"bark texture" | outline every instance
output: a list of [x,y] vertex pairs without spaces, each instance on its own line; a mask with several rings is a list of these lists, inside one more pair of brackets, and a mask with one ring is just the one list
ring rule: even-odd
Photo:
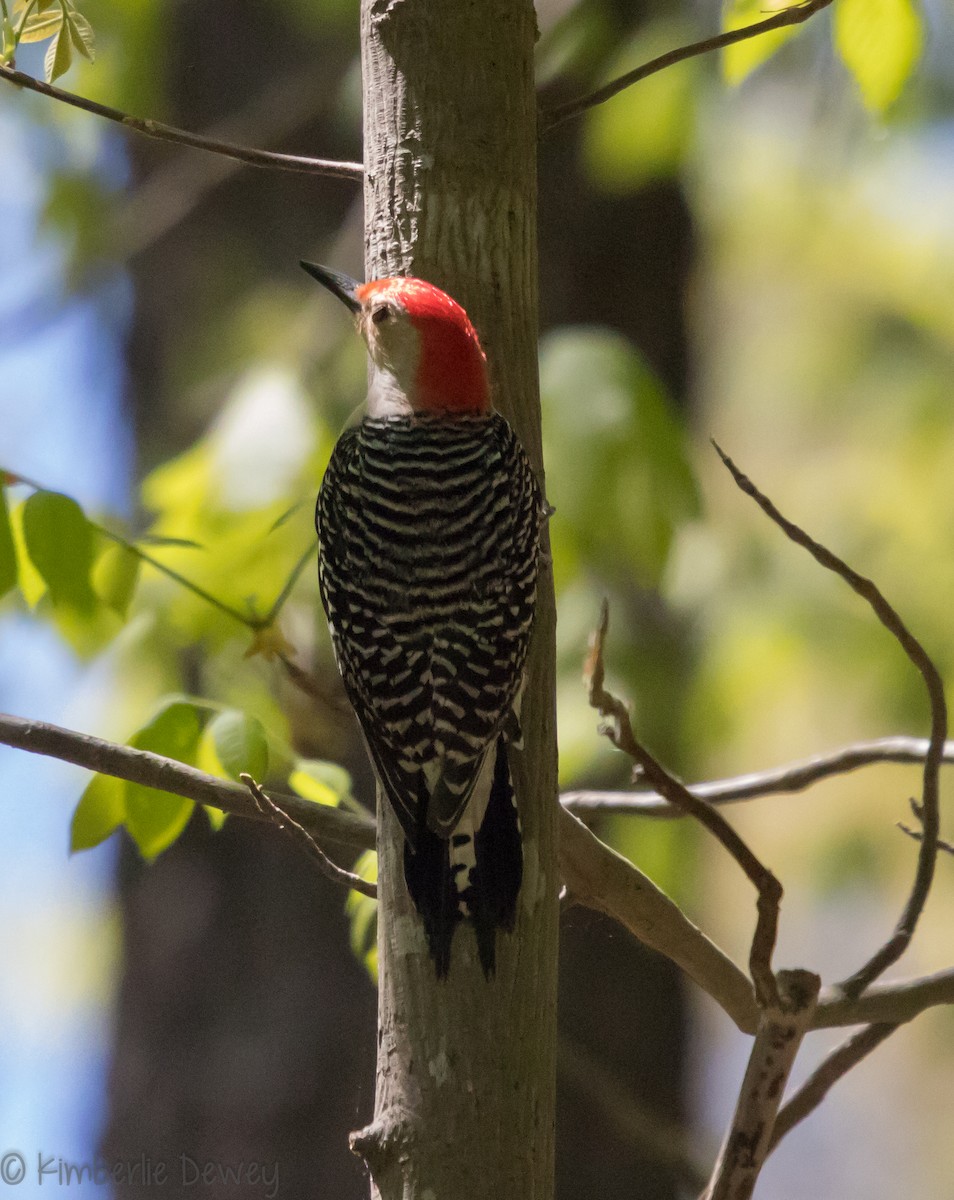
[[[557,937],[556,818],[556,752],[554,706],[554,613],[552,581],[547,570],[542,578],[523,720],[526,749],[510,754],[524,833],[525,872],[516,932],[498,939],[497,973],[489,983],[483,978],[471,929],[457,930],[449,979],[438,982],[402,878],[400,829],[387,804],[380,805],[379,1024],[375,1120],[352,1140],[371,1168],[374,1194],[386,1200],[485,1200],[489,1197],[547,1200],[553,1193]],[[468,309],[488,353],[497,407],[513,424],[542,479],[540,420],[536,367],[536,115],[532,63],[536,28],[531,0],[485,0],[481,4],[428,0],[362,0],[366,164],[366,262],[368,277],[414,274],[444,287]]]

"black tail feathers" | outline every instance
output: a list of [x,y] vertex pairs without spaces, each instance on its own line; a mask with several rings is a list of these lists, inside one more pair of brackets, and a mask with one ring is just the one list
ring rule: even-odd
[[516,904],[522,880],[522,852],[520,828],[508,762],[506,740],[501,736],[497,742],[491,791],[484,817],[470,847],[471,836],[458,831],[445,840],[423,825],[417,830],[416,849],[405,843],[404,872],[409,893],[422,918],[430,952],[438,977],[445,977],[450,968],[451,946],[458,922],[465,920],[474,926],[480,962],[488,979],[495,971],[497,928],[512,932],[516,915]]

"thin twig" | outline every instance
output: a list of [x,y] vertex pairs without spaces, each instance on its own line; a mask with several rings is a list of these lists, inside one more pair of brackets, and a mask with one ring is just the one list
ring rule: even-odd
[[183,130],[152,119],[135,117],[118,109],[80,96],[40,80],[12,67],[0,65],[0,76],[9,82],[114,122],[152,138],[200,149],[240,161],[251,166],[308,174],[328,175],[358,181],[363,178],[364,170],[361,164],[279,153],[243,146]]
[[[848,745],[835,751],[768,770],[725,779],[689,785],[688,790],[695,796],[716,805],[780,794],[799,793],[819,781],[877,763],[923,764],[930,746],[929,740],[899,736]],[[561,802],[568,810],[583,818],[592,815],[636,815],[657,818],[683,818],[686,814],[654,791],[609,791],[581,790],[561,793]],[[943,763],[954,764],[954,741],[946,741],[943,750]]]
[[[246,787],[208,774],[185,764],[155,753],[109,742],[99,738],[51,724],[0,713],[0,743],[34,753],[56,758],[88,769],[175,794],[238,816],[264,820]],[[295,796],[282,794],[276,798],[283,809],[324,842],[366,849],[375,846],[375,827],[372,821],[338,808],[316,804]]]
[[658,761],[636,738],[626,706],[604,688],[605,670],[603,652],[609,617],[608,603],[603,600],[600,623],[592,638],[585,674],[588,680],[590,705],[612,722],[601,730],[613,744],[640,766],[647,780],[662,796],[694,817],[717,838],[740,866],[757,891],[757,921],[750,952],[750,969],[760,1007],[777,1006],[779,1000],[771,963],[777,932],[782,887],[774,874],[763,865],[744,841],[719,812],[704,800],[695,796]]
[[[680,912],[677,906],[627,861],[606,846],[569,813],[562,814],[560,854],[562,873],[579,902],[609,914],[646,944],[669,957],[717,1001],[743,1032],[754,1032],[758,1018],[751,985],[744,974]],[[247,789],[169,758],[42,722],[0,713],[0,744],[9,745],[210,805],[240,818],[265,819]],[[813,1029],[877,1022],[904,1023],[931,1007],[954,1004],[954,968],[933,975],[871,986],[862,997],[850,998],[835,988],[827,988],[818,1003],[812,1025]],[[278,794],[275,802],[323,843],[367,850],[375,845],[375,823],[371,817],[312,803],[294,795]]]
[[802,1041],[810,1027],[820,984],[819,976],[804,970],[781,970],[777,977],[779,998],[777,1003],[763,1010],[732,1122],[727,1133],[709,1185],[701,1200],[749,1200],[769,1150],[770,1138],[787,1078]]
[[266,622],[261,618],[245,614],[212,594],[172,568],[164,564],[132,542],[101,525],[87,518],[89,525],[96,531],[146,564],[175,582],[221,612],[254,632],[265,628]]
[[[245,613],[223,601],[196,583],[142,549],[139,545],[87,516],[86,521],[94,531],[114,543],[158,572],[164,575],[254,633],[264,632],[273,625],[307,564],[316,552],[313,546],[303,552],[265,617],[259,616],[253,612]],[[37,492],[43,492],[51,490],[45,485],[27,476],[11,473],[11,482],[26,486]]]
[[736,483],[791,540],[808,551],[819,564],[835,573],[866,601],[884,627],[892,634],[923,679],[931,709],[931,733],[924,767],[921,805],[923,832],[913,886],[894,932],[886,942],[863,966],[840,984],[847,996],[857,996],[886,969],[898,960],[908,946],[929,893],[936,865],[939,831],[939,803],[940,769],[947,737],[947,713],[943,682],[934,663],[874,582],[858,573],[839,557],[816,541],[797,525],[783,516],[777,508],[732,461],[717,444],[713,444]]
[[[922,842],[924,836],[922,832],[913,828],[898,820],[895,824],[898,829],[913,840],[918,842]],[[954,856],[954,844],[943,839],[938,839],[937,846],[938,851]]]
[[739,29],[732,30],[671,50],[639,66],[584,96],[546,110],[541,114],[540,133],[546,133],[565,121],[581,115],[588,110],[611,99],[622,91],[651,75],[685,60],[724,48],[759,35],[783,28],[801,24],[830,4],[833,0],[806,0],[805,3],[786,8],[761,21]]
[[898,1024],[882,1023],[870,1025],[855,1033],[828,1055],[804,1083],[781,1108],[777,1116],[767,1152],[772,1152],[783,1137],[820,1105],[833,1085],[859,1063],[898,1028]]
[[[896,822],[896,827],[910,838],[918,842],[922,842],[924,837],[923,828],[923,806],[912,798],[908,800],[914,816],[922,825],[922,829],[915,829],[900,821]],[[937,842],[937,848],[939,852],[954,855],[954,844],[939,838]]]
[[315,546],[310,545],[303,553],[294,567],[279,594],[263,620],[265,626],[272,625],[275,621],[295,586],[304,569],[316,556]]
[[317,865],[323,874],[332,881],[374,899],[378,898],[376,885],[339,866],[323,851],[309,831],[285,810],[271,797],[266,794],[250,774],[240,773],[239,777],[251,794],[259,810],[265,818],[287,833],[301,846]]

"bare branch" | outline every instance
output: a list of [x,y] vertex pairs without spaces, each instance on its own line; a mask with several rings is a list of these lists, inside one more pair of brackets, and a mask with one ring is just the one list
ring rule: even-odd
[[[260,820],[266,819],[245,787],[216,777],[155,753],[113,743],[54,725],[0,713],[0,743],[65,761],[92,770],[188,798],[195,802],[213,806],[234,815]],[[331,806],[314,804],[292,795],[278,795],[277,802],[281,808],[322,841],[350,847],[374,848],[375,828],[372,821]]]
[[[666,956],[717,1002],[743,1033],[755,1033],[758,1013],[750,981],[735,963],[687,918],[678,907],[629,861],[605,844],[565,809],[560,819],[560,863],[570,902],[578,903],[612,917],[647,946]],[[812,1030],[872,1023],[905,1023],[932,1007],[954,1004],[954,969],[927,976],[872,986],[860,997],[849,999],[836,986],[822,991],[810,1026]]]
[[820,1105],[833,1085],[859,1063],[897,1029],[898,1025],[885,1023],[870,1025],[852,1035],[825,1058],[812,1074],[779,1111],[771,1137],[768,1153],[772,1152],[781,1139]]
[[[922,842],[924,837],[923,829],[915,829],[898,820],[896,827],[914,841]],[[913,815],[923,826],[923,806],[911,797],[909,802]],[[939,838],[937,842],[937,850],[954,856],[954,844]]]
[[751,982],[737,965],[686,917],[682,910],[634,865],[604,843],[566,810],[560,812],[560,866],[570,900],[611,916],[645,945],[669,958],[716,1001],[743,1032],[754,1033],[758,1016]]
[[237,160],[251,166],[308,174],[328,175],[358,181],[363,178],[363,165],[355,162],[344,162],[272,152],[243,146],[183,130],[152,119],[135,117],[118,109],[69,92],[40,80],[12,67],[0,65],[0,77],[11,83],[122,125],[149,137],[203,150]]
[[279,829],[291,835],[313,860],[324,875],[332,881],[373,899],[377,899],[377,889],[374,883],[365,880],[358,875],[338,866],[320,847],[311,833],[288,813],[271,797],[266,794],[250,774],[243,773],[239,776],[253,797],[260,812]]
[[610,724],[600,729],[614,745],[639,765],[650,784],[670,802],[694,817],[715,836],[737,862],[757,891],[757,922],[751,948],[749,965],[760,1006],[778,1006],[779,1000],[771,963],[777,932],[782,887],[778,880],[759,860],[744,841],[715,808],[692,794],[684,785],[667,771],[636,738],[626,706],[604,688],[605,669],[603,658],[603,647],[608,625],[608,604],[604,599],[599,626],[592,638],[585,674],[589,682],[589,702]]
[[759,22],[740,29],[728,31],[669,51],[626,73],[584,96],[544,111],[541,115],[540,128],[544,134],[563,122],[581,115],[590,109],[609,100],[622,91],[651,75],[685,60],[727,47],[771,31],[804,23],[813,15],[830,4],[833,0],[805,0],[807,2],[783,9]]
[[[600,841],[565,809],[561,814],[561,868],[572,900],[612,916],[647,946],[667,956],[716,1001],[743,1032],[754,1033],[758,1018],[751,983],[740,969],[686,917],[674,903],[628,861]],[[238,817],[266,820],[247,789],[166,757],[41,722],[0,713],[0,743],[41,754],[213,806]],[[953,969],[932,976],[873,986],[861,997],[850,998],[837,988],[827,989],[819,1001],[812,1028],[879,1022],[904,1023],[932,1006],[954,1004],[954,973]],[[375,847],[374,820],[337,808],[314,804],[292,795],[278,794],[269,797],[286,818],[291,818],[323,844],[364,849]]]
[[770,1140],[780,1101],[794,1060],[811,1023],[820,984],[819,976],[804,970],[781,971],[777,975],[779,1002],[762,1011],[735,1113],[703,1200],[749,1200],[770,1147]]
[[825,989],[820,997],[813,1024],[813,1028],[822,1028],[874,1023],[905,1023],[929,1008],[941,1005],[954,1005],[954,968],[931,975],[890,983],[874,984],[858,997],[847,997],[838,986]]
[[940,769],[947,737],[947,714],[943,682],[932,660],[873,581],[861,575],[835,554],[810,537],[804,530],[783,516],[774,504],[735,465],[717,444],[712,443],[741,490],[751,497],[788,538],[809,552],[819,564],[835,573],[866,601],[881,623],[895,638],[924,681],[931,709],[931,734],[924,766],[921,808],[923,831],[914,883],[893,935],[862,967],[840,985],[847,996],[856,996],[903,954],[909,943],[928,896],[933,878],[938,851]]
[[[688,789],[695,797],[717,804],[748,800],[771,795],[797,793],[824,779],[851,772],[859,768],[880,763],[923,764],[930,746],[929,740],[899,736],[850,745],[829,753],[768,770],[721,780],[689,785]],[[604,791],[583,790],[566,792],[561,795],[561,802],[568,810],[581,817],[600,815],[637,815],[658,818],[680,818],[687,815],[655,791]],[[943,763],[954,764],[954,741],[946,741],[943,750]]]

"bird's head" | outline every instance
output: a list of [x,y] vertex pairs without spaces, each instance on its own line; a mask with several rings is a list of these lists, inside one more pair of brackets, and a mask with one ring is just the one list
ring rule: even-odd
[[487,414],[491,408],[485,356],[477,335],[464,309],[440,288],[413,277],[391,277],[362,284],[340,273],[315,264],[301,262],[304,269],[339,298],[355,314],[357,325],[367,344],[374,369],[369,395],[369,413],[373,416],[407,415],[411,413],[455,416]]

